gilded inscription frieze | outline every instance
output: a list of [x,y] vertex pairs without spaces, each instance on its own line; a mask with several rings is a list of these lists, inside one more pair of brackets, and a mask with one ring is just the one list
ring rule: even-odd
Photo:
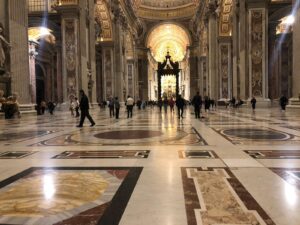
[[231,36],[232,29],[232,25],[231,18],[233,10],[233,0],[223,0],[222,3],[221,7],[219,31],[219,35],[222,36]]

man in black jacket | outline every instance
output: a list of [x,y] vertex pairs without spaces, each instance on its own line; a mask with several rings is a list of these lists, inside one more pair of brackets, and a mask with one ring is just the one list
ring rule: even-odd
[[202,98],[199,94],[199,92],[197,92],[197,94],[193,97],[192,104],[194,107],[195,116],[196,120],[198,118],[200,118],[200,114],[202,103]]
[[79,91],[80,99],[80,104],[81,116],[79,125],[76,127],[83,127],[83,124],[86,116],[88,118],[91,124],[90,126],[93,127],[95,124],[94,120],[92,118],[89,113],[89,102],[88,98],[85,94],[83,90],[81,90]]
[[178,98],[176,100],[176,104],[178,111],[178,117],[180,120],[180,117],[183,118],[183,113],[185,102],[183,98],[182,99],[181,95],[178,95]]

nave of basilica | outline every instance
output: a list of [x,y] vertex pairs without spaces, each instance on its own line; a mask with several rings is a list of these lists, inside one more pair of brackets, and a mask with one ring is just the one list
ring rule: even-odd
[[[300,0],[0,0],[0,225],[218,225],[300,225],[300,108]],[[181,118],[178,111],[180,98],[185,104]],[[197,109],[201,108],[200,119],[197,115]]]

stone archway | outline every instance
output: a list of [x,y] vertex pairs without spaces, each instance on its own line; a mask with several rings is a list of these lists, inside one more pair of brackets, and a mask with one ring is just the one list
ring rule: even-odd
[[188,46],[190,46],[191,42],[190,34],[182,27],[175,23],[162,23],[154,27],[149,33],[146,40],[146,45],[150,50],[148,54],[148,58],[149,62],[148,64],[149,96],[150,99],[156,100],[160,97],[161,93],[161,85],[160,81],[161,73],[158,73],[157,66],[159,62],[164,62],[167,54],[171,57],[174,62],[178,62],[178,68],[182,69],[175,74],[176,76],[176,94],[182,94],[180,90],[186,90],[184,98],[189,99],[190,97],[189,86],[190,88],[189,59],[189,51]]

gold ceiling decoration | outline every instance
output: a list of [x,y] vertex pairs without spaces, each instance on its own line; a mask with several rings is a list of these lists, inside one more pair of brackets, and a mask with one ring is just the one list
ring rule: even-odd
[[140,3],[141,7],[146,7],[154,9],[179,8],[183,6],[189,5],[191,4],[193,5],[197,3],[199,1],[191,0],[154,0],[140,0]]
[[161,62],[164,60],[166,55],[168,51],[174,61],[182,61],[186,54],[186,50],[190,43],[189,37],[185,30],[179,26],[174,24],[162,24],[151,31],[151,32],[147,39],[147,47],[151,49],[151,53],[153,57],[154,57],[156,61]]
[[232,34],[232,25],[231,18],[233,10],[233,0],[222,0],[221,11],[220,16],[219,31],[219,35],[222,36],[231,36]]
[[95,9],[95,17],[98,24],[101,24],[101,36],[99,41],[111,41],[113,40],[112,33],[112,26],[111,19],[107,5],[105,1],[106,0],[97,0],[97,3]]
[[42,39],[47,41],[48,42],[52,44],[55,44],[55,38],[53,34],[52,33],[53,31],[45,27],[32,27],[28,28],[28,37],[29,41],[33,41],[38,42]]
[[133,8],[138,11],[136,12],[139,17],[150,19],[168,19],[181,18],[190,17],[194,15],[196,10],[196,6],[199,4],[199,0],[162,0],[164,1],[158,0],[132,0]]

